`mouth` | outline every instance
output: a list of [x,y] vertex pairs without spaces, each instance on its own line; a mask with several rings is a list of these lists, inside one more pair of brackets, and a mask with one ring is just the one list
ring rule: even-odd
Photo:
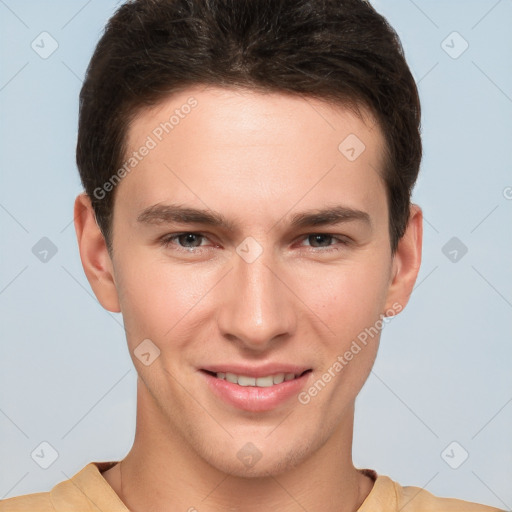
[[274,410],[285,404],[290,404],[292,399],[297,397],[300,392],[307,386],[313,369],[294,369],[299,373],[287,372],[258,371],[259,376],[247,375],[248,369],[239,373],[213,371],[221,368],[210,370],[203,369],[198,372],[204,377],[206,386],[214,397],[235,410],[256,413],[262,413]]
[[204,372],[218,379],[225,380],[228,382],[244,387],[250,386],[263,388],[270,387],[289,381],[295,380],[312,371],[313,370],[309,369],[297,374],[293,373],[278,373],[260,377],[256,377],[244,375],[239,375],[228,372],[215,372],[207,370],[201,370]]

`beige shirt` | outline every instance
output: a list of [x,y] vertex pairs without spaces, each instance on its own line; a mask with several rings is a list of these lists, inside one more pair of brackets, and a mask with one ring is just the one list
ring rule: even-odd
[[[0,512],[130,512],[101,474],[118,462],[91,462],[71,478],[55,485],[51,491],[31,494],[11,498],[0,501]],[[456,499],[436,497],[427,491],[417,487],[403,487],[384,475],[379,475],[373,470],[365,469],[361,470],[374,480],[374,485],[371,491],[357,512],[505,512],[499,509]]]

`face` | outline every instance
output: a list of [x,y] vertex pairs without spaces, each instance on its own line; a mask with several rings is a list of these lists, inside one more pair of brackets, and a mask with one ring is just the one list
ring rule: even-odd
[[[393,288],[398,266],[390,251],[387,200],[382,176],[384,143],[381,131],[368,113],[360,118],[347,109],[283,94],[213,88],[190,88],[150,110],[144,110],[129,128],[127,160],[133,156],[116,190],[113,224],[112,274],[115,292],[125,323],[129,348],[142,385],[160,413],[155,420],[192,452],[215,467],[233,474],[256,475],[279,471],[299,463],[333,437],[350,418],[355,399],[368,376],[377,353],[382,316],[400,312],[406,299]],[[253,467],[241,465],[239,458],[252,451],[263,456]]]

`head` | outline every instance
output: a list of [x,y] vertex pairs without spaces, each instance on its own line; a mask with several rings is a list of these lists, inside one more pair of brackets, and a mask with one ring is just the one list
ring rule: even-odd
[[[152,412],[200,458],[229,473],[252,474],[283,470],[310,455],[350,421],[354,402],[374,363],[384,318],[399,313],[407,302],[419,269],[421,246],[421,211],[409,202],[421,160],[419,95],[394,30],[364,1],[288,0],[148,0],[127,2],[111,18],[91,60],[81,93],[77,162],[85,192],[76,201],[76,226],[84,269],[98,299],[108,311],[122,311],[130,351]],[[300,394],[270,409],[252,410],[227,403],[211,392],[211,372],[225,364],[252,367],[285,363],[306,371]],[[250,439],[264,455],[255,467],[242,466],[235,455]],[[136,354],[143,339],[153,355],[148,366]]]

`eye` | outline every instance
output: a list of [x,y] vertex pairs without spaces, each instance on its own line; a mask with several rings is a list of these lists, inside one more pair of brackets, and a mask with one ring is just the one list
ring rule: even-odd
[[[316,249],[320,249],[325,248],[326,250],[321,252],[326,252],[340,250],[351,242],[345,237],[336,236],[332,234],[324,233],[307,234],[304,240],[310,241],[310,247]],[[336,246],[329,242],[331,242],[338,242]]]
[[191,232],[183,232],[185,233],[180,233],[165,235],[160,241],[161,245],[167,248],[173,244],[178,250],[185,250],[188,252],[193,249],[201,247],[201,241],[207,237],[199,233]]
[[[180,233],[175,233],[164,235],[158,242],[165,248],[188,253],[200,252],[210,247],[204,242],[209,240],[204,234],[195,232],[184,232]],[[338,236],[327,233],[314,233],[303,236],[301,240],[310,242],[302,247],[310,247],[313,252],[332,252],[341,250],[351,243],[349,238],[342,236]]]

